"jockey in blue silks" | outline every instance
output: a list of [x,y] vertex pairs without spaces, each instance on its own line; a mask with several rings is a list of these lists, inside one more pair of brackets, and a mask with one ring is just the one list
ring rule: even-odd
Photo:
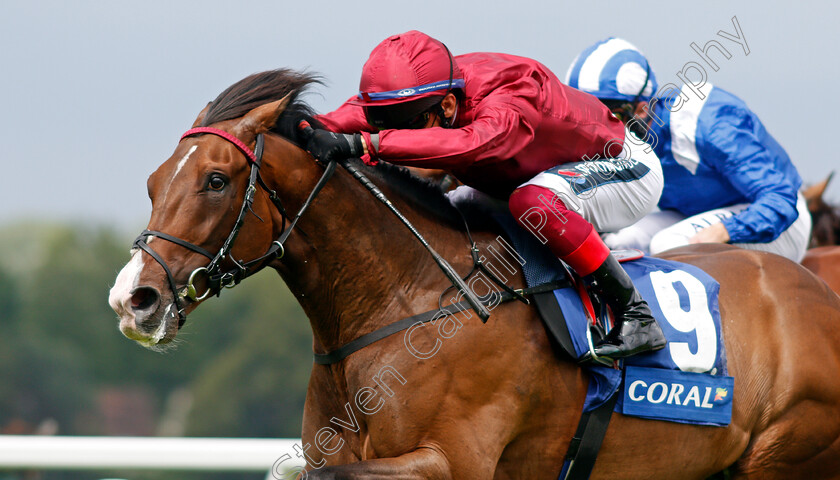
[[707,83],[697,86],[667,84],[657,93],[656,78],[646,58],[635,46],[620,38],[608,38],[585,49],[573,62],[567,74],[566,83],[598,98],[633,131],[649,143],[661,161],[664,177],[664,190],[658,204],[660,208],[635,224],[605,236],[604,241],[612,248],[637,248],[653,254],[689,243],[731,243],[745,248],[772,252],[799,262],[804,255],[810,235],[811,219],[803,198],[799,192],[802,180],[787,154],[743,101],[725,90]]

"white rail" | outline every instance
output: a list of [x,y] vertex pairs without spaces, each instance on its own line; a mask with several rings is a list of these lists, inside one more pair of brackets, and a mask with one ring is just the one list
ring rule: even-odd
[[0,435],[0,469],[63,470],[182,470],[205,471],[270,471],[275,463],[287,454],[290,458],[282,462],[282,469],[303,466],[303,459],[297,456],[293,445],[301,443],[298,439],[179,438],[167,437],[88,437],[56,436],[20,436]]

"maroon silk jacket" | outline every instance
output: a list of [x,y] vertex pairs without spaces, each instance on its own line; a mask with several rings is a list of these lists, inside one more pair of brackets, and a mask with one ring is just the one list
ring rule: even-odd
[[[604,150],[609,142],[623,144],[625,131],[623,124],[595,97],[562,84],[548,68],[533,59],[498,53],[472,53],[455,57],[465,79],[465,99],[459,103],[454,128],[433,128],[417,130],[384,130],[379,133],[378,147],[371,156],[391,163],[416,167],[448,170],[464,183],[484,192],[505,200],[516,187],[543,171],[559,164],[604,157]],[[376,132],[365,120],[362,107],[346,103],[335,111],[318,117],[328,130],[344,133]]]

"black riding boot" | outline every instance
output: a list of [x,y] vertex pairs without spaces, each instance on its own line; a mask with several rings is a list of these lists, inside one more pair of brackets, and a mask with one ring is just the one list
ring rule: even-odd
[[591,274],[590,278],[594,280],[597,288],[615,315],[616,323],[604,339],[593,348],[596,355],[617,359],[648,351],[663,349],[667,342],[663,332],[654,318],[648,305],[638,292],[627,274],[614,257],[610,254],[602,265]]

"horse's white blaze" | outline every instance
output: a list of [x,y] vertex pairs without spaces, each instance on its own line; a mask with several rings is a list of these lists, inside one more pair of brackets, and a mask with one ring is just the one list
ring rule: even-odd
[[176,169],[166,188],[164,195],[164,203],[165,201],[169,190],[173,181],[174,181],[178,174],[190,157],[197,149],[197,145],[193,145],[176,166]]
[[131,292],[138,284],[140,275],[144,265],[141,252],[138,248],[133,254],[131,259],[123,268],[118,275],[116,281],[109,294],[109,305],[117,312],[121,319],[134,316],[131,306]]
[[177,176],[181,169],[194,151],[197,149],[197,145],[193,145],[190,149],[185,155],[179,162],[176,167],[176,170],[173,175],[172,180]]

